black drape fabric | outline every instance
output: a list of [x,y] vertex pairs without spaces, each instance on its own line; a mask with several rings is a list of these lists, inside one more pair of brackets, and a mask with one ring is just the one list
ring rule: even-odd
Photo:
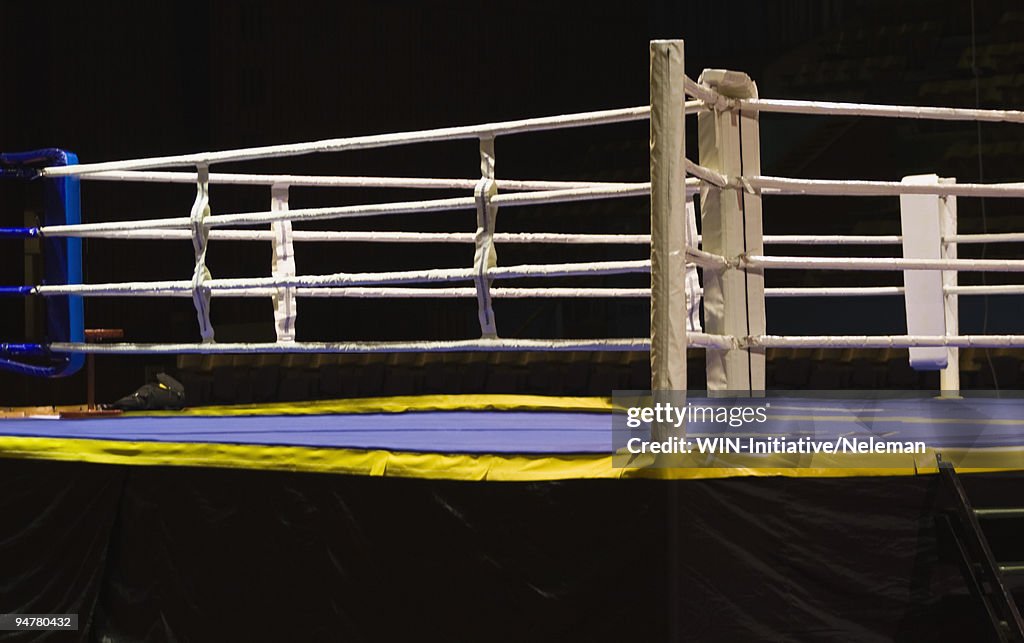
[[[75,634],[3,633],[2,640],[103,641],[805,641],[978,640],[986,631],[934,516],[943,499],[935,476],[840,478],[740,478],[690,481],[590,480],[527,483],[463,482],[222,469],[111,466],[44,461],[0,460],[0,613],[79,613],[82,628]],[[1024,477],[971,477],[972,490],[1005,500],[1022,496]]]

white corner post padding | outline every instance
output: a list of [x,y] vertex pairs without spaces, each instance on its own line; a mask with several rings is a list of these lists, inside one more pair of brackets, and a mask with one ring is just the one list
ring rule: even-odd
[[209,175],[208,166],[200,164],[197,168],[197,195],[192,208],[189,221],[195,257],[195,264],[191,287],[193,301],[196,309],[201,338],[204,343],[214,342],[214,331],[210,318],[211,290],[205,283],[212,278],[206,264],[206,259],[209,237],[209,229],[205,220],[210,216],[209,193]]
[[493,241],[498,207],[491,201],[497,193],[497,184],[495,180],[495,137],[481,137],[480,142],[480,155],[481,177],[474,190],[477,218],[477,227],[474,239],[475,248],[474,259],[474,282],[477,294],[478,315],[482,338],[491,339],[498,337],[490,292],[491,281],[488,277],[488,272],[497,266],[497,259]]
[[[702,251],[725,257],[763,254],[762,206],[760,193],[703,183],[701,189]],[[741,337],[766,335],[763,267],[748,267],[718,271],[704,270],[704,296],[705,330],[708,334]],[[760,176],[758,113],[717,108],[698,114],[699,164],[725,177]],[[706,350],[707,387],[709,391],[765,391],[765,351],[760,345],[736,348]],[[747,75],[739,72],[709,69],[700,74],[699,84],[731,99],[757,99],[757,86]]]
[[[903,258],[937,260],[942,258],[941,199],[933,195],[901,194],[900,200]],[[909,335],[947,336],[943,281],[941,271],[903,270],[907,331]],[[917,370],[939,370],[945,368],[948,362],[948,349],[940,347],[918,347],[909,349],[910,366]],[[939,185],[939,177],[934,174],[905,176],[901,183],[913,185]]]
[[685,391],[687,387],[687,339],[686,265],[687,229],[686,216],[684,90],[684,46],[682,40],[651,41],[650,48],[650,95],[651,259],[651,363],[653,391]]
[[[271,222],[273,250],[272,275],[278,279],[287,279],[296,277],[292,223],[289,219]],[[296,337],[295,332],[295,324],[297,313],[297,304],[296,287],[277,287],[273,298],[275,327],[278,342],[294,342]],[[271,212],[288,211],[289,186],[284,184],[274,184],[271,188]]]

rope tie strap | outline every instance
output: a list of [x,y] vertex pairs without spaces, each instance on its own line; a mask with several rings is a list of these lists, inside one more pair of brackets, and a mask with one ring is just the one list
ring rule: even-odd
[[760,193],[755,188],[747,177],[743,176],[738,176],[730,178],[729,183],[730,187],[744,192],[753,195]]
[[717,91],[705,85],[699,83],[686,76],[684,80],[685,93],[698,99],[703,103],[706,108],[719,112],[736,109],[740,104],[738,100],[726,97]]
[[[296,275],[292,224],[290,220],[274,221],[271,225],[273,237],[273,256],[272,275],[276,278],[290,278]],[[295,342],[295,322],[297,314],[295,287],[282,287],[276,289],[273,299],[277,338],[279,342]],[[274,184],[271,190],[271,210],[275,212],[287,211],[289,186],[285,184]]]
[[709,168],[700,165],[686,158],[685,165],[686,173],[716,187],[723,189],[734,187],[730,182],[729,178]]
[[197,195],[189,219],[196,262],[191,285],[192,296],[196,311],[201,335],[203,343],[212,343],[214,339],[214,332],[210,318],[211,291],[204,283],[212,277],[206,265],[206,255],[208,246],[209,228],[204,221],[210,215],[209,196],[209,177],[208,166],[200,164],[197,168]]
[[497,193],[497,185],[495,177],[494,137],[480,138],[481,178],[477,184],[474,193],[476,202],[477,220],[477,228],[474,240],[475,245],[474,264],[474,278],[477,294],[479,322],[483,339],[492,339],[497,337],[497,333],[490,291],[491,281],[488,277],[488,272],[496,266],[497,258],[493,240],[498,207],[492,203],[492,199]]

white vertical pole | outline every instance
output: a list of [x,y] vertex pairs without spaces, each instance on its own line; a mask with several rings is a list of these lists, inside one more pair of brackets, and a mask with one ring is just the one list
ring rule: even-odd
[[650,101],[651,255],[651,364],[652,391],[685,391],[687,386],[687,354],[686,255],[686,220],[684,88],[684,44],[682,40],[662,40],[650,42]]
[[[702,247],[708,252],[732,258],[742,254],[762,254],[763,250],[761,195],[734,188],[720,188],[704,183],[701,189]],[[764,335],[766,331],[763,268],[704,272],[704,298],[705,328],[708,333],[739,337]],[[759,113],[709,110],[698,115],[699,163],[728,177],[760,175]],[[706,349],[708,391],[763,391],[765,387],[765,354],[763,348],[749,349]],[[699,79],[700,83],[732,98],[757,98],[756,84],[744,73],[721,70],[704,70]]]
[[[292,229],[292,221],[277,221],[270,223],[273,234],[273,246],[272,275],[277,278],[288,278],[296,275]],[[297,312],[295,288],[284,287],[277,289],[273,298],[276,334],[278,342],[295,342],[295,323]],[[274,184],[271,188],[271,210],[276,212],[289,210],[289,186],[285,184]]]
[[[957,242],[949,240],[958,233],[956,196],[940,197],[940,228],[943,239],[941,255],[943,259],[957,259]],[[940,371],[940,391],[944,394],[955,396],[959,394],[960,386],[959,357],[959,347],[948,347],[947,367]],[[952,292],[945,292],[944,297],[945,335],[955,336],[959,334],[958,295]],[[958,285],[958,271],[942,271],[942,288],[947,289]],[[940,184],[956,184],[956,178],[939,178]]]

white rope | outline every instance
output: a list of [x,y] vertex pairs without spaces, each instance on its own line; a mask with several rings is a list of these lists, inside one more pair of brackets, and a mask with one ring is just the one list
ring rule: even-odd
[[[476,179],[397,177],[334,176],[274,174],[210,173],[210,184],[261,186],[286,185],[292,187],[406,188],[415,189],[452,189],[473,190]],[[177,184],[193,184],[196,180],[196,173],[176,171],[107,171],[82,175],[83,180]],[[635,185],[630,183],[580,181],[554,181],[502,179],[498,187],[505,190],[519,191],[590,188]]]
[[[105,354],[154,354],[309,353],[386,353],[409,352],[466,352],[475,351],[498,352],[527,351],[559,352],[572,351],[649,351],[651,341],[647,338],[610,339],[490,339],[439,341],[384,342],[297,342],[275,343],[181,343],[169,344],[147,343],[51,343],[50,349],[57,352]],[[693,333],[688,336],[692,347],[734,348],[737,343],[736,338],[700,333]]]
[[[901,235],[766,235],[762,238],[765,244],[774,245],[898,245],[902,243],[903,239]],[[991,234],[959,234],[945,237],[941,240],[946,243],[975,244],[1024,242],[1024,233],[995,233]]]
[[493,203],[500,206],[516,205],[520,206],[559,203],[611,198],[650,196],[650,182],[646,183],[630,184],[619,186],[542,191],[499,194],[492,199]]
[[[258,277],[254,278],[214,279],[204,282],[210,291],[253,288],[356,286],[445,282],[472,280],[477,273],[471,268],[432,269],[398,272],[370,273],[339,273],[323,275],[302,275],[291,278]],[[527,265],[497,267],[486,272],[489,279],[545,277],[580,277],[650,272],[650,260],[601,262]],[[131,295],[158,290],[169,292],[191,290],[191,282],[184,280],[95,284],[48,285],[36,286],[33,293],[46,296],[69,295],[99,296],[110,295]]]
[[1006,243],[1024,242],[1024,233],[993,233],[991,234],[958,234],[942,239],[947,242],[967,244]]
[[[417,299],[472,298],[476,296],[475,288],[323,287],[319,288],[295,288],[296,297],[325,298],[394,298]],[[555,288],[491,288],[491,297],[499,299],[554,298],[649,298],[650,288]],[[831,297],[903,296],[903,286],[869,286],[865,287],[818,287],[766,288],[765,295],[772,298]],[[1007,285],[974,285],[946,287],[944,293],[964,296],[985,295],[1024,295],[1024,284]],[[274,288],[219,288],[211,292],[212,297],[245,298],[272,298],[278,290]],[[155,289],[125,293],[112,293],[139,297],[191,297],[188,291]],[[86,296],[104,296],[110,292],[80,293]],[[698,288],[691,294],[702,295],[703,289]],[[58,294],[44,291],[43,295]]]
[[1024,123],[1024,112],[1013,110],[981,109],[870,104],[822,101],[775,99],[740,99],[734,103],[743,111],[783,113],[887,117],[909,119],[1003,122]]
[[174,343],[170,344],[150,343],[50,343],[51,350],[58,352],[105,354],[184,354],[323,353],[387,353],[410,352],[459,352],[482,351],[490,352],[535,351],[559,352],[566,351],[649,351],[650,340],[645,338],[624,338],[620,339],[570,339],[566,340],[520,339],[487,339],[444,341],[374,342],[293,342],[271,343]]
[[[45,168],[41,171],[44,176],[66,176],[118,170],[138,170],[171,167],[180,167],[302,155],[306,154],[358,150],[428,142],[461,140],[500,136],[519,133],[637,121],[649,118],[650,107],[644,106],[555,116],[525,119],[470,126],[452,127],[408,132],[330,139],[304,143],[276,145],[194,154],[178,155]],[[685,112],[691,114],[700,112],[705,108],[698,100],[684,104]]]
[[[330,231],[301,230],[292,232],[294,241],[319,242],[457,243],[473,243],[474,233],[378,231]],[[538,232],[516,233],[495,232],[493,240],[497,243],[536,244],[593,244],[650,245],[650,234],[583,234]],[[763,242],[767,245],[898,245],[902,243],[901,235],[764,235]],[[83,238],[101,237],[115,239],[190,240],[192,235],[186,230],[160,229],[141,229],[109,232],[84,231],[77,235]],[[945,242],[968,244],[1024,242],[1024,233],[999,233],[995,234],[962,234],[944,238]],[[209,240],[244,241],[273,241],[272,232],[259,230],[222,230],[210,231]],[[701,235],[696,235],[697,242],[701,242]]]
[[988,184],[910,184],[892,181],[837,180],[803,179],[763,176],[751,176],[744,179],[749,187],[759,192],[789,195],[887,196],[898,196],[902,194],[919,194],[945,196],[986,197],[1024,197],[1024,182],[1019,182]]
[[855,270],[878,271],[931,270],[945,270],[991,272],[1024,272],[1024,260],[974,259],[935,259],[877,258],[860,257],[850,258],[744,255],[739,258],[739,266],[744,267],[784,269],[819,270]]
[[904,295],[904,288],[895,286],[878,286],[874,287],[843,287],[839,288],[829,287],[804,287],[782,288],[765,288],[765,297],[789,298],[800,297],[847,297],[870,296],[883,296]]
[[887,335],[875,336],[870,335],[850,336],[786,336],[764,335],[766,336],[746,338],[743,342],[749,346],[771,348],[877,348],[946,347],[972,348],[1024,347],[1024,335],[974,335],[940,336]]
[[[340,288],[298,289],[297,296],[314,297],[385,298],[472,298],[476,296],[476,288]],[[490,288],[491,297],[498,299],[554,298],[646,298],[650,296],[650,288],[560,288]]]
[[[475,298],[476,288],[460,287],[447,288],[401,287],[323,287],[319,288],[295,288],[295,295],[299,297],[320,298],[352,298],[375,299],[388,298],[423,299]],[[552,288],[491,288],[491,298],[506,299],[551,298],[649,298],[650,288],[577,288],[556,287]],[[271,298],[277,293],[277,288],[248,288],[218,289],[211,292],[212,297],[239,298]],[[188,291],[156,289],[119,294],[137,297],[191,297]],[[103,293],[86,293],[85,296],[94,295],[102,297]]]
[[756,98],[736,99],[726,97],[712,88],[706,87],[685,76],[685,93],[698,99],[708,107],[719,111],[738,108],[743,111],[782,113],[888,117],[910,119],[1002,122],[1024,123],[1024,112],[1013,110],[981,109],[853,103],[846,102]]
[[902,243],[902,236],[898,235],[765,235],[762,242],[767,245],[824,245],[828,246],[837,245],[898,245]]
[[[390,231],[335,231],[293,230],[293,241],[318,242],[454,243],[474,243],[474,233],[414,232]],[[571,244],[575,245],[600,244],[650,245],[650,234],[582,234],[537,232],[517,233],[505,233],[495,232],[494,237],[495,243],[534,244]],[[84,232],[80,236],[86,238],[97,236],[112,239],[186,240],[192,238],[188,230],[144,229],[113,232]],[[236,241],[273,241],[272,232],[263,230],[238,230],[222,229],[210,231],[209,240]]]
[[1015,295],[1024,294],[1024,284],[1010,284],[1008,285],[965,285],[946,287],[943,291],[948,294],[967,295]]
[[[204,221],[206,226],[211,227],[263,224],[286,220],[297,221],[316,221],[352,218],[476,209],[475,197],[457,197],[445,199],[319,208],[296,209],[283,212],[269,211],[208,216]],[[607,198],[645,196],[649,194],[649,184],[639,184],[644,187],[631,187],[593,188],[496,195],[492,201],[496,205],[510,206],[568,202]],[[49,226],[39,228],[41,235],[51,237],[75,237],[87,233],[98,237],[101,233],[135,230],[183,228],[189,225],[189,218],[166,218],[119,222]]]

